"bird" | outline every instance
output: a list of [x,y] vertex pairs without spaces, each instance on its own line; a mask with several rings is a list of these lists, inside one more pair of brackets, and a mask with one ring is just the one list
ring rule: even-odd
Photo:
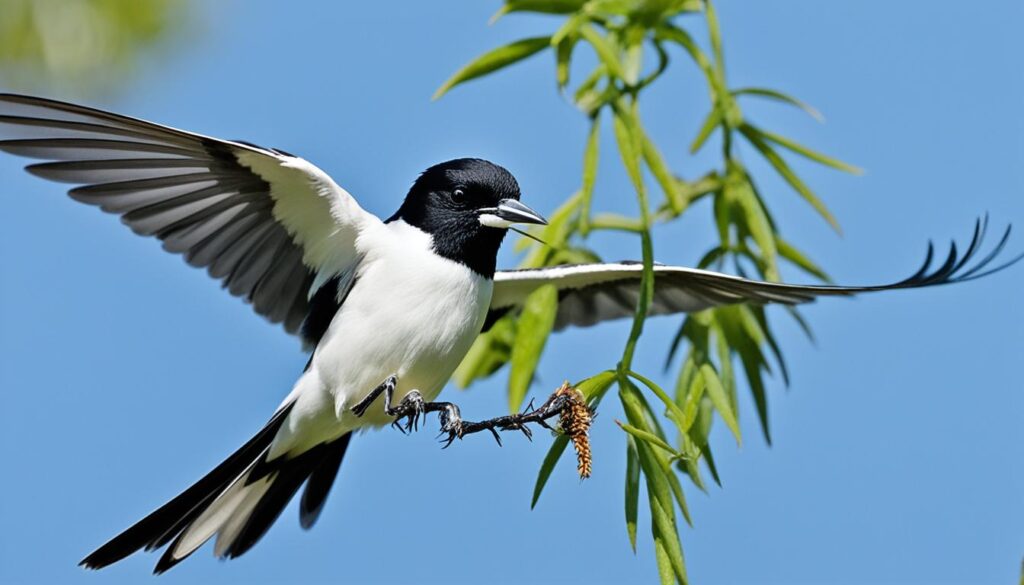
[[[300,338],[310,360],[276,411],[254,436],[196,483],[85,557],[79,564],[88,569],[103,568],[139,551],[165,548],[153,572],[164,573],[214,538],[214,555],[229,559],[250,551],[301,489],[300,525],[307,530],[317,522],[354,432],[407,420],[410,427],[432,404],[448,407],[448,430],[458,421],[450,403],[433,403],[477,337],[503,316],[520,311],[532,291],[551,284],[559,291],[554,331],[634,316],[645,266],[634,261],[497,270],[497,253],[507,233],[515,224],[545,225],[544,217],[521,202],[519,183],[507,169],[480,158],[461,158],[432,165],[416,178],[393,216],[383,220],[364,210],[356,199],[313,163],[282,150],[206,136],[84,106],[39,97],[0,93],[0,152],[41,160],[25,167],[33,176],[73,185],[70,198],[116,215],[136,234],[158,238],[164,249],[203,269],[233,295],[250,304],[256,313]],[[987,276],[1022,259],[1020,255],[995,265],[1011,234],[1008,226],[991,250],[982,255],[988,217],[976,221],[972,238],[961,254],[954,243],[944,261],[933,267],[934,248],[930,243],[921,269],[902,281],[876,286],[799,285],[760,281],[713,271],[653,263],[654,293],[647,313],[652,316],[692,312],[737,303],[796,305],[827,297],[959,283]]]

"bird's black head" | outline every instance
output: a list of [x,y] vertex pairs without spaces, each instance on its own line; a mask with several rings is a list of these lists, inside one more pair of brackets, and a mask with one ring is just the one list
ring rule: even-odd
[[449,161],[430,167],[416,180],[398,211],[387,221],[401,220],[431,235],[435,252],[444,257],[461,263],[483,276],[492,277],[495,270],[497,252],[509,226],[516,223],[544,224],[546,220],[519,202],[520,192],[517,181],[506,169],[485,160],[465,158]]

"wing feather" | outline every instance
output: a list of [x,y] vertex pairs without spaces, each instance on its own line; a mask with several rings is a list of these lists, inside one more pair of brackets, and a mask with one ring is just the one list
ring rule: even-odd
[[[706,270],[656,264],[653,268],[655,277],[655,289],[649,314],[656,315],[693,312],[724,305],[746,302],[761,304],[773,303],[791,305],[807,303],[824,296],[850,296],[867,292],[935,286],[972,280],[1001,270],[1021,260],[1024,254],[1018,255],[995,267],[990,266],[1004,249],[1011,231],[1009,226],[990,252],[978,258],[988,226],[987,217],[977,221],[971,241],[963,254],[959,254],[955,242],[942,264],[933,269],[934,247],[930,244],[923,266],[909,278],[891,284],[870,286],[796,285],[753,280]],[[554,329],[560,330],[570,326],[587,327],[603,321],[632,316],[636,310],[643,267],[637,261],[601,264],[567,265],[546,268],[500,271],[495,274],[493,295],[487,325],[492,324],[498,317],[521,308],[528,295],[542,285],[555,284],[559,291],[559,302]]]
[[0,151],[43,161],[25,167],[31,173],[46,179],[79,185],[68,192],[73,199],[118,215],[137,234],[159,238],[168,252],[182,254],[190,265],[203,267],[231,293],[252,303],[256,311],[273,322],[283,322],[287,332],[298,332],[309,308],[312,284],[351,271],[359,259],[354,244],[361,230],[378,219],[362,210],[352,197],[321,170],[303,159],[247,143],[221,140],[91,108],[36,97],[0,94]]

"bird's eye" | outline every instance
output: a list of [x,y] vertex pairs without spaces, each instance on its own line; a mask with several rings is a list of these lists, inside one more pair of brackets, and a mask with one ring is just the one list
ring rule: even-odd
[[467,198],[464,190],[462,189],[456,189],[450,193],[450,198],[454,204],[462,204],[466,202]]

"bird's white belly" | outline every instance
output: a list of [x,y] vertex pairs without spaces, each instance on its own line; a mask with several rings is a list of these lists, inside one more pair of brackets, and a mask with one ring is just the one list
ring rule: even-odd
[[356,418],[349,409],[390,376],[396,374],[398,382],[394,396],[396,404],[411,390],[418,390],[428,402],[437,396],[476,338],[489,307],[493,283],[459,264],[439,257],[420,247],[407,245],[398,250],[384,249],[379,257],[367,259],[357,276],[357,280],[316,351],[311,365],[321,389],[333,403],[333,412],[339,431],[361,426],[386,424],[394,420],[384,413],[383,398],[376,401],[362,418]]

